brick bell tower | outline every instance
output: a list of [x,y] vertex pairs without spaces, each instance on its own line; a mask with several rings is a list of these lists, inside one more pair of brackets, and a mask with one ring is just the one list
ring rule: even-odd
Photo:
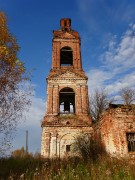
[[91,120],[89,116],[89,110],[88,89],[87,82],[88,78],[86,77],[82,67],[81,51],[80,46],[81,44],[79,34],[75,31],[71,29],[71,19],[65,18],[60,20],[60,30],[53,30],[52,51],[52,67],[49,74],[47,78],[47,94],[46,113],[44,119],[42,123],[42,131],[41,154],[44,157],[62,157],[68,155],[72,155],[72,148],[75,138],[79,135],[83,133],[92,133]]

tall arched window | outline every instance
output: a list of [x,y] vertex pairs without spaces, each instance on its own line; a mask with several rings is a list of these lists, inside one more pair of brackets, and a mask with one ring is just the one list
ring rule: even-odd
[[63,47],[60,51],[60,66],[72,66],[73,64],[73,53],[71,48],[67,46]]
[[59,99],[60,105],[60,114],[71,114],[75,113],[75,94],[72,88],[66,88],[68,87],[64,88],[60,91],[59,95],[60,101]]

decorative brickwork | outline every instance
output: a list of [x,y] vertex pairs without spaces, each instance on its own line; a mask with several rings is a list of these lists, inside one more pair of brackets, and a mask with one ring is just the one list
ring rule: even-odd
[[60,25],[61,29],[53,31],[52,52],[52,67],[49,74],[47,78],[47,94],[46,113],[44,119],[42,123],[42,134],[41,153],[43,157],[56,157],[54,156],[62,157],[67,154],[71,154],[70,150],[72,149],[72,145],[75,139],[75,137],[81,133],[85,133],[89,132],[92,133],[92,129],[91,125],[92,125],[91,119],[88,112],[89,112],[88,88],[87,83],[88,78],[86,77],[82,67],[80,44],[81,44],[79,34],[75,31],[71,29],[71,20],[67,18],[68,19],[60,19]]

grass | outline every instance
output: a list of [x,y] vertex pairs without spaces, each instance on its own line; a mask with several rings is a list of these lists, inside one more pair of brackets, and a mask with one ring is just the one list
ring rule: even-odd
[[81,159],[77,157],[72,158],[68,158],[62,159],[59,162],[59,159],[45,159],[29,157],[21,158],[15,158],[1,159],[0,162],[0,178],[1,180],[12,179],[19,180],[17,179],[38,180],[42,179],[49,180],[102,180],[134,180],[135,178],[135,172],[134,168],[135,164],[133,164],[127,159],[122,159],[112,158],[108,156],[101,156],[95,161],[90,160],[90,161],[86,163]]

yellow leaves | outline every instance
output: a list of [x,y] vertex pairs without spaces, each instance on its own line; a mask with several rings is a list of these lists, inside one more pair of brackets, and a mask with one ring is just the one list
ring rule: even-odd
[[23,66],[23,62],[22,62],[18,59],[16,59],[15,62],[18,66]]
[[15,62],[17,63],[20,63],[20,60],[18,59],[17,58]]
[[[6,76],[6,78],[11,78],[14,83],[15,84],[16,84],[27,78],[25,73],[26,71],[25,67],[23,62],[22,62],[17,58],[17,54],[19,49],[19,47],[16,40],[16,37],[12,35],[8,29],[7,24],[7,19],[4,13],[2,12],[0,12],[0,68],[3,76]],[[10,77],[7,76],[7,73],[8,75],[10,71]]]
[[0,12],[0,43],[3,42],[1,43],[5,42],[8,38],[8,29],[6,25],[7,21],[5,14],[2,12]]
[[8,51],[9,52],[7,47],[3,45],[4,46],[0,46],[0,56],[4,55],[4,56],[8,55]]
[[9,31],[7,25],[7,19],[4,13],[2,12],[0,12],[0,60],[3,67],[4,68],[6,69],[6,66],[14,71],[15,69],[15,74],[18,70],[19,74],[26,72],[25,71],[24,64],[18,59],[17,58],[17,53],[19,49],[19,47],[16,40],[15,36],[12,35]]
[[2,12],[0,12],[0,28],[3,27],[5,27],[7,22],[7,19],[4,13]]
[[17,58],[15,62],[16,64],[16,65],[18,68],[22,73],[26,71],[25,70],[24,63],[22,62],[18,59]]

